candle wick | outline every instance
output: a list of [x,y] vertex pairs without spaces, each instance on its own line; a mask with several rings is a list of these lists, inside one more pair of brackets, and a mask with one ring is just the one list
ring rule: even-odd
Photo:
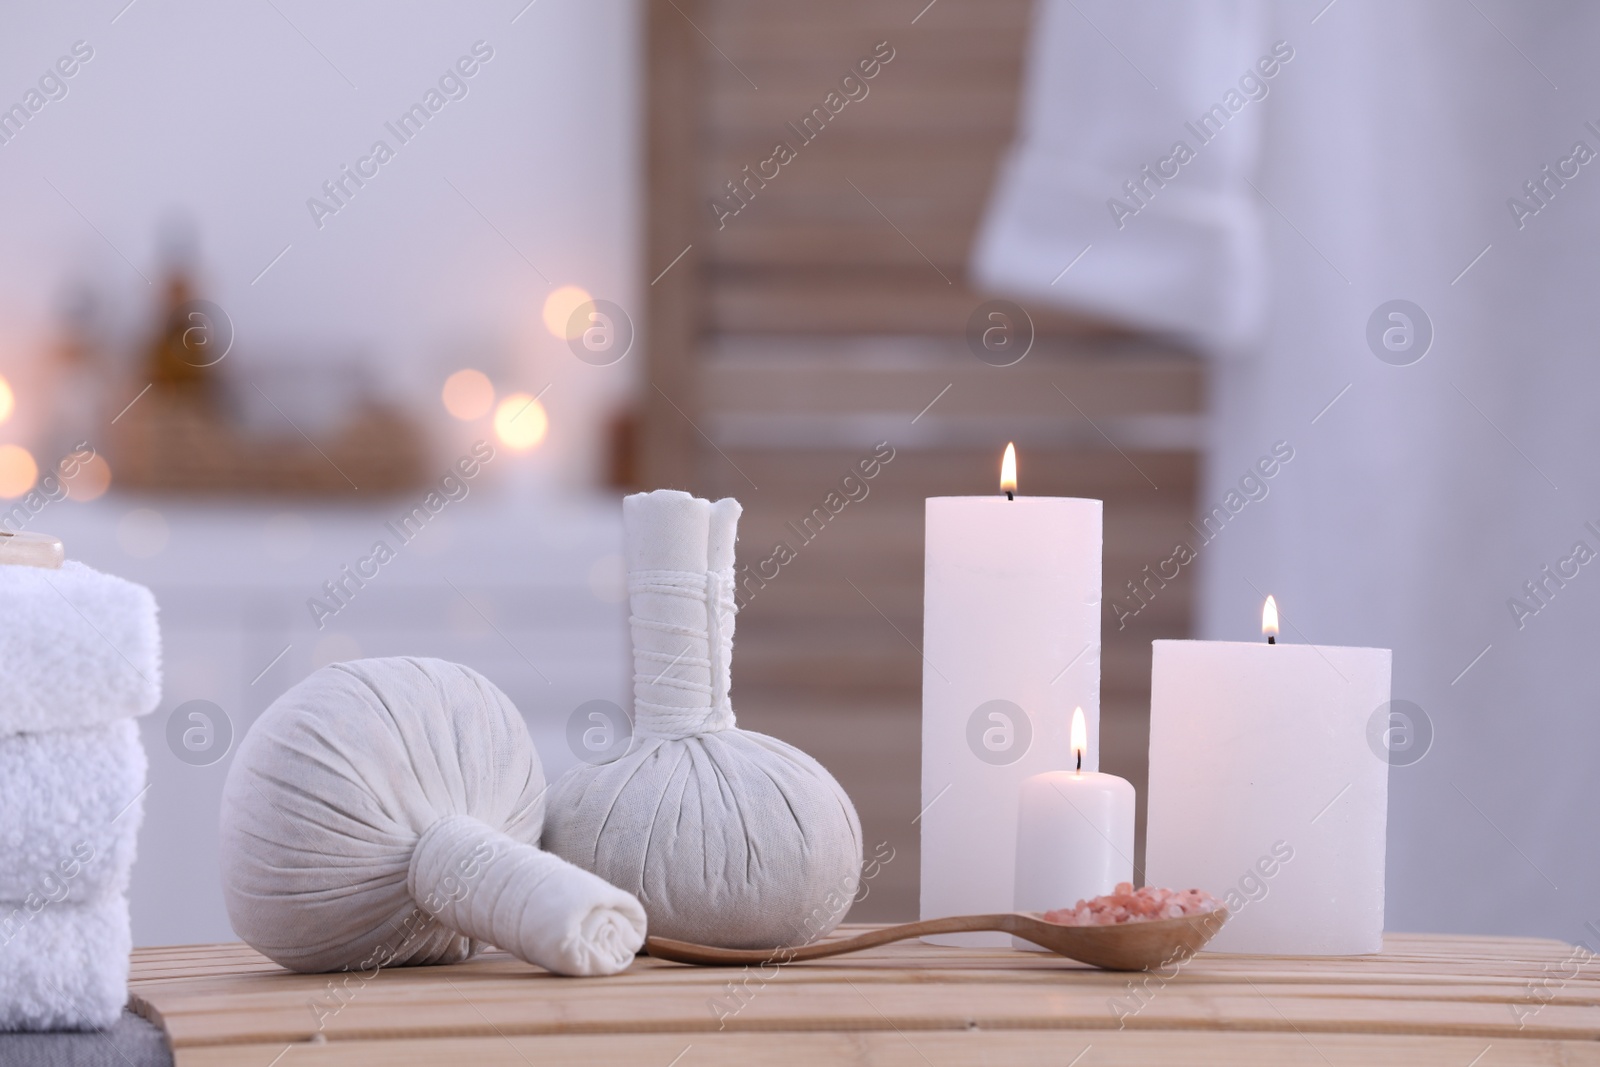
[[1014,495],[1012,490],[1006,490],[1006,496],[1008,500],[1014,500]]
[[1267,635],[1267,643],[1274,646],[1276,639],[1275,635]]
[[1082,765],[1082,751],[1081,749],[1076,752],[1076,768],[1077,772],[1081,773]]

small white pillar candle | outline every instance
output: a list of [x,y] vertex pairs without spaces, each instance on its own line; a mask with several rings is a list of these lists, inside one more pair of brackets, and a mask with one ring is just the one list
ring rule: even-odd
[[1153,642],[1146,874],[1147,884],[1209,891],[1228,907],[1232,916],[1208,946],[1211,951],[1295,955],[1337,955],[1378,952],[1383,932],[1388,763],[1367,743],[1368,720],[1390,700],[1391,651],[1386,649],[1236,642],[1168,641]]
[[[1021,496],[1016,491],[1013,477],[995,496],[930,498],[926,502],[922,781],[921,918],[1008,911],[1013,910],[1019,788],[1026,777],[1061,767],[1060,755],[1068,750],[1069,710],[1078,705],[1085,710],[1089,749],[1084,768],[1093,772],[1098,748],[1102,503],[1097,500]],[[1004,933],[967,933],[929,938],[939,944],[1002,947],[1011,942]]]
[[[1020,784],[1014,891],[1015,911],[1041,912],[1072,907],[1079,901],[1110,893],[1118,883],[1133,883],[1135,791],[1131,783],[1117,776],[1080,769],[1087,744],[1082,708],[1077,708],[1072,720],[1072,747],[1078,769],[1049,771],[1028,778]],[[1014,939],[1017,948],[1038,949],[1033,943]]]

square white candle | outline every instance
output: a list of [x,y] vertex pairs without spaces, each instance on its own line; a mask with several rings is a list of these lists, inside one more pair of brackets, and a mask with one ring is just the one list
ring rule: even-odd
[[1390,701],[1391,651],[1386,649],[1236,642],[1153,641],[1147,838],[1146,883],[1176,889],[1201,888],[1223,900],[1234,914],[1207,947],[1218,952],[1320,955],[1370,953],[1382,949],[1388,762],[1368,741],[1368,721]]
[[[1070,721],[1074,707],[1083,707],[1089,743],[1083,770],[1098,770],[1102,502],[1090,499],[994,496],[929,498],[926,502],[924,634],[921,854],[921,917],[1013,911],[1019,795],[1022,781],[1041,772],[1071,768]],[[945,945],[1009,946],[1006,933],[971,933],[929,938]]]

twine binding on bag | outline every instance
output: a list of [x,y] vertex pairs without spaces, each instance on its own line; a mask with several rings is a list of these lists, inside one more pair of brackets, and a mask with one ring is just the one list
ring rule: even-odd
[[[730,699],[733,623],[736,610],[732,569],[725,571],[640,570],[628,574],[628,590],[634,611],[629,620],[634,634],[634,680],[635,737],[678,739],[729,729],[736,724]],[[649,598],[656,596],[691,602],[697,607],[693,612],[674,612],[669,603],[652,605]],[[662,643],[648,639],[647,634],[667,635],[670,644],[683,644],[677,653],[647,646]],[[702,625],[687,625],[648,616],[658,614],[698,618]],[[649,696],[679,698],[672,703],[662,703]]]
[[627,496],[623,502],[636,712],[633,742],[625,753],[606,763],[578,762],[552,787],[543,847],[637,895],[647,914],[651,934],[726,947],[769,949],[823,934],[837,923],[861,869],[861,831],[854,807],[835,779],[815,760],[780,739],[738,728],[729,697],[736,610],[734,572],[740,506],[736,500],[706,501],[672,489]]

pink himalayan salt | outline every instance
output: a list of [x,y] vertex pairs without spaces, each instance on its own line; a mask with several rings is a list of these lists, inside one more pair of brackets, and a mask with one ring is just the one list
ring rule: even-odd
[[1131,884],[1125,882],[1117,884],[1111,894],[1077,902],[1075,908],[1046,911],[1043,916],[1044,921],[1069,926],[1092,926],[1156,920],[1199,914],[1215,910],[1220,903],[1207,892],[1196,889],[1178,891],[1147,886],[1134,890]]

